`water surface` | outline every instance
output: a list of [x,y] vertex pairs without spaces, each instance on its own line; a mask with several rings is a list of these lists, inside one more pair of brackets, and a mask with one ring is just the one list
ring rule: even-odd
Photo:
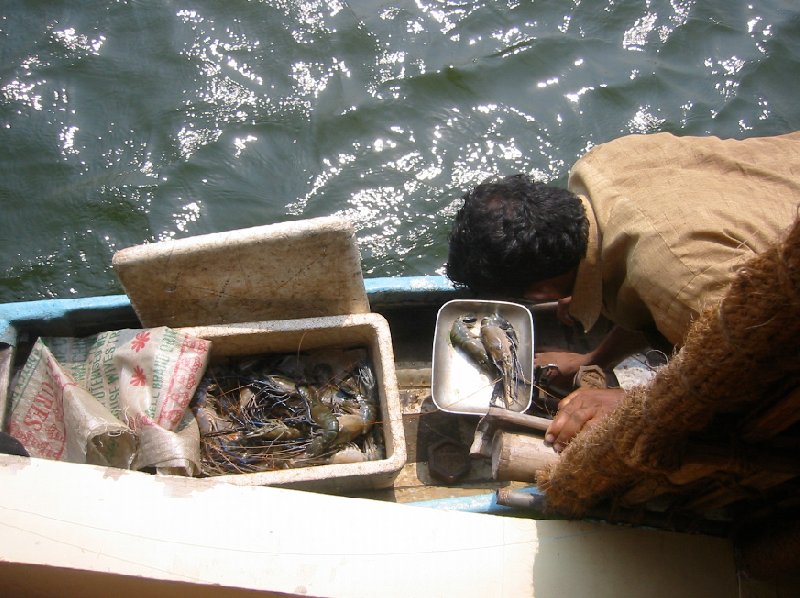
[[616,1],[289,1],[18,1],[6,0],[0,8],[0,301],[113,294],[122,291],[110,266],[113,252],[130,245],[331,214],[350,217],[356,228],[366,276],[438,274],[444,270],[449,222],[464,191],[490,174],[524,172],[564,185],[571,164],[590,147],[628,133],[669,132],[739,138],[800,130],[800,6],[787,0],[767,0],[750,4],[728,0]]

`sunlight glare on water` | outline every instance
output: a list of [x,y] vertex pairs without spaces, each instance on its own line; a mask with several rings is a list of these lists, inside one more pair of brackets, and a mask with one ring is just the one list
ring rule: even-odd
[[114,252],[130,245],[327,215],[340,215],[354,222],[366,276],[442,274],[450,221],[466,189],[491,175],[525,172],[555,184],[565,184],[571,164],[590,148],[624,134],[666,132],[737,137],[786,133],[800,127],[800,7],[778,0],[747,4],[712,0],[609,0],[602,2],[419,0],[380,3],[312,0],[140,2],[89,0],[69,5],[8,0],[0,9],[0,132],[0,197],[3,203],[0,293],[3,301],[121,293],[110,264]]

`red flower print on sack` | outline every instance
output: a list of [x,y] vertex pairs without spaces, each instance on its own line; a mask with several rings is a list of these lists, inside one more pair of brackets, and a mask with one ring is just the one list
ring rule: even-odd
[[134,338],[131,342],[131,349],[138,353],[142,349],[144,348],[147,343],[150,339],[150,333],[146,331],[141,332],[136,334]]
[[144,386],[146,383],[146,375],[144,371],[140,366],[136,366],[134,369],[130,384],[133,386]]

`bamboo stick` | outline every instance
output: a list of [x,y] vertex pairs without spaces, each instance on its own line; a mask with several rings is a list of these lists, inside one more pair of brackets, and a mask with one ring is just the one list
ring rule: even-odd
[[495,433],[492,444],[492,475],[495,480],[506,481],[535,482],[537,472],[556,462],[560,457],[549,447],[545,446],[543,438],[528,434],[521,434],[500,430]]

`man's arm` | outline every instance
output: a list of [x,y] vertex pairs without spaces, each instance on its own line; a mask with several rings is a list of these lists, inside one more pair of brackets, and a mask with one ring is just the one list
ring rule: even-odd
[[[624,397],[624,391],[618,388],[606,389],[578,388],[559,402],[558,412],[546,432],[545,442],[553,447],[556,452],[561,452],[575,435],[583,429],[592,425],[610,413]],[[559,366],[559,374],[562,379],[567,377],[570,384],[581,365],[597,365],[605,369],[617,364],[626,357],[647,347],[647,341],[643,334],[626,330],[616,325],[594,350],[588,354],[568,353],[538,353],[535,358],[538,364],[555,364]]]
[[535,364],[542,366],[550,364],[558,366],[558,373],[551,377],[550,382],[559,387],[566,388],[571,388],[573,380],[581,366],[597,365],[604,369],[614,366],[628,356],[646,348],[648,342],[642,333],[627,330],[615,325],[594,350],[586,354],[566,352],[550,352],[536,353],[534,357]]
[[610,332],[603,338],[601,342],[590,354],[590,362],[586,365],[597,365],[604,369],[614,366],[629,356],[647,348],[648,343],[644,334],[640,332],[627,330],[615,325]]
[[620,388],[605,389],[585,388],[579,388],[560,401],[558,411],[545,434],[545,443],[553,447],[555,451],[560,453],[574,436],[583,429],[590,427],[612,412],[625,396],[625,391]]

